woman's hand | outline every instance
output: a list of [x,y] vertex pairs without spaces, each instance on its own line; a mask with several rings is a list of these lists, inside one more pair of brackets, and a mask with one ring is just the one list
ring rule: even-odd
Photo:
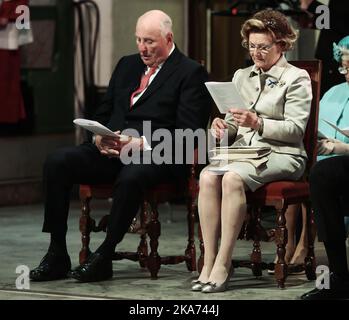
[[224,134],[224,130],[228,128],[226,121],[218,117],[213,120],[211,125],[211,129],[215,138],[220,140],[223,138]]
[[326,138],[328,139],[323,139],[319,141],[318,142],[318,153],[319,155],[338,154],[338,155],[345,154],[349,154],[349,144],[343,142],[336,139],[330,138]]
[[333,153],[336,154],[341,155],[345,154],[349,154],[349,144],[346,143],[335,139],[332,140],[334,140],[333,145],[334,145],[333,149]]
[[334,146],[332,142],[328,139],[321,139],[323,140],[319,140],[317,144],[318,151],[318,155],[327,155],[332,153]]
[[231,108],[228,112],[232,114],[235,121],[239,126],[252,128],[252,129],[256,130],[258,129],[260,124],[259,123],[257,114],[255,112],[247,111],[249,110],[235,108]]

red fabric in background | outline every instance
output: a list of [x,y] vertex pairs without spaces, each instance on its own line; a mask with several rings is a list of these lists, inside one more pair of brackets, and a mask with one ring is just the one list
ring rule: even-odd
[[0,123],[15,123],[20,120],[25,118],[25,113],[24,104],[21,91],[20,84],[20,57],[19,50],[4,50],[0,49]]
[[[15,123],[25,118],[25,110],[20,85],[20,55],[19,50],[12,50],[0,49],[0,123]],[[11,0],[13,1],[2,2],[0,9],[0,17],[6,18],[10,21],[14,22],[18,15],[15,11],[18,5],[28,5],[28,0]]]
[[8,19],[10,20],[8,21],[14,22],[19,15],[15,11],[17,6],[22,5],[28,5],[28,0],[13,0],[9,1],[3,2],[1,6],[0,7],[0,17],[4,17]]

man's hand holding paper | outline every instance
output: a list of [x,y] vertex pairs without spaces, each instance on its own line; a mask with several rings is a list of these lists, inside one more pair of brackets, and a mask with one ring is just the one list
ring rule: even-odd
[[128,150],[138,151],[143,148],[143,139],[129,136],[123,135],[118,131],[114,132],[109,129],[98,122],[92,120],[84,119],[75,119],[73,122],[77,125],[95,134],[95,143],[97,147],[103,155],[110,157],[120,157],[121,150],[123,149],[125,145],[128,145]]
[[114,137],[118,137],[121,139],[127,140],[130,137],[123,135],[121,135],[119,131],[118,133],[112,131],[108,128],[96,121],[85,119],[79,119],[74,119],[73,123],[95,134],[96,135],[107,136]]
[[127,152],[130,150],[135,151],[139,151],[143,149],[143,138],[139,138],[131,137],[120,136],[120,130],[114,133],[118,136],[114,137],[97,135],[95,141],[96,146],[100,150],[101,154],[105,155],[109,157],[120,157],[121,153],[127,144]]

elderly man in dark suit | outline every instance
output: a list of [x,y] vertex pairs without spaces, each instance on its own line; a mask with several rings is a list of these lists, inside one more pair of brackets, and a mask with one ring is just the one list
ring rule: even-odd
[[45,216],[43,231],[51,234],[50,246],[39,266],[31,271],[30,278],[35,281],[44,281],[65,278],[69,273],[71,264],[66,245],[67,220],[69,208],[69,192],[74,184],[83,184],[114,183],[113,200],[105,241],[101,245],[89,258],[85,264],[79,266],[71,273],[72,277],[82,282],[99,281],[111,278],[113,273],[111,257],[116,245],[122,240],[138,210],[144,190],[162,182],[183,178],[187,175],[188,166],[184,164],[148,164],[124,163],[120,157],[125,147],[132,146],[133,151],[139,151],[141,159],[153,151],[147,151],[160,142],[150,140],[143,129],[144,121],[151,121],[151,133],[158,129],[167,129],[174,139],[176,129],[195,129],[206,128],[210,109],[210,97],[203,83],[207,80],[207,72],[201,65],[183,55],[174,44],[171,18],[160,10],[152,10],[141,16],[137,22],[135,35],[139,53],[121,58],[114,71],[105,97],[94,118],[116,132],[131,129],[140,135],[131,139],[109,138],[96,135],[94,143],[85,143],[79,146],[59,150],[48,157],[44,167],[45,205]]

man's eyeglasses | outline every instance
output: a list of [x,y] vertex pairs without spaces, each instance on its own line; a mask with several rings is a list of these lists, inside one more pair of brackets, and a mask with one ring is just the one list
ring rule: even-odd
[[262,53],[268,53],[275,43],[275,42],[272,43],[268,45],[256,45],[252,43],[247,43],[247,42],[242,45],[251,52],[255,50],[256,50]]
[[345,75],[348,73],[349,69],[349,67],[339,67],[338,70],[339,73]]

